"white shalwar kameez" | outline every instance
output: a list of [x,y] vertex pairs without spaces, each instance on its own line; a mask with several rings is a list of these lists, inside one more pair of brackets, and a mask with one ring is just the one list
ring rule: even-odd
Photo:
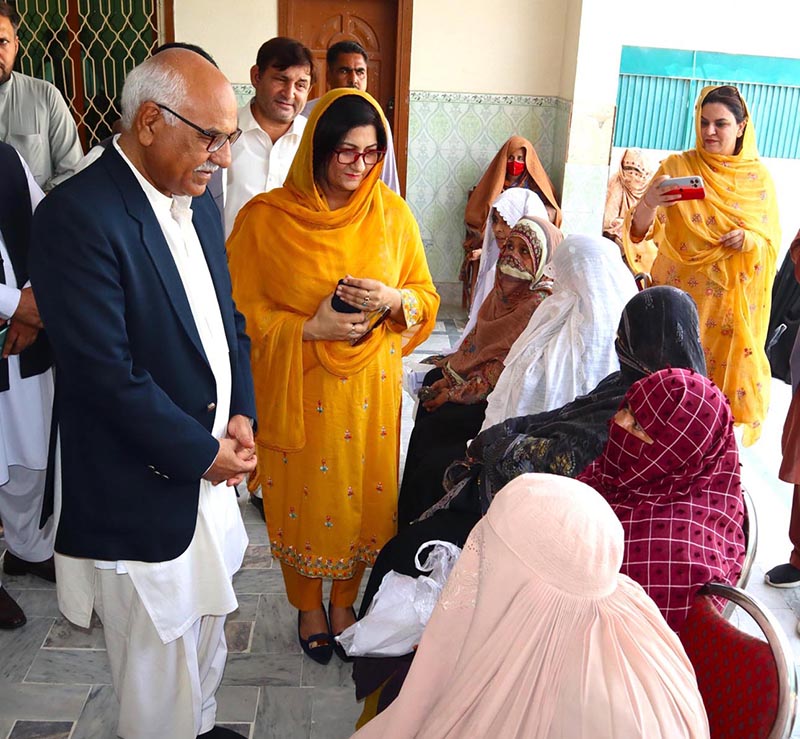
[[[233,487],[200,480],[197,524],[193,538],[185,552],[170,562],[152,563],[134,561],[96,562],[56,554],[59,606],[68,619],[81,626],[88,627],[93,605],[103,623],[115,690],[120,702],[119,736],[125,739],[151,739],[156,736],[174,739],[191,739],[214,728],[216,712],[215,694],[221,679],[227,653],[224,631],[225,616],[239,606],[230,580],[241,565],[248,541]],[[179,272],[201,341],[216,381],[217,405],[212,433],[217,439],[226,436],[232,383],[228,347],[218,303],[202,248],[191,220],[190,197],[165,197],[141,176],[115,142],[115,147],[132,169],[153,208]]]
[[[8,358],[9,390],[0,393],[0,514],[5,530],[6,548],[15,555],[29,562],[41,562],[53,555],[54,528],[52,519],[40,530],[39,525],[45,483],[53,396],[53,379],[52,370],[27,378],[21,378],[19,356],[13,355]],[[5,284],[0,284],[0,319],[5,320],[12,317],[17,309],[21,295],[3,236],[0,230],[0,253]],[[27,179],[32,212],[44,197],[44,193],[36,183],[29,168],[20,156]]]

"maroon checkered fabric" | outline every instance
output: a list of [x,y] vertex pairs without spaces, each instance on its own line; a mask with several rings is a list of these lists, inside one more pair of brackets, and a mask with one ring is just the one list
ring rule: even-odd
[[768,644],[740,631],[721,616],[707,596],[698,596],[679,635],[697,676],[698,685],[708,715],[711,739],[735,739],[767,737],[776,719],[778,708],[779,688],[778,675],[774,657]]
[[618,515],[627,536],[622,571],[643,586],[674,630],[680,630],[698,590],[707,582],[736,583],[745,554],[745,541],[742,526],[744,516],[737,445],[733,433],[730,407],[719,389],[707,378],[690,370],[668,369],[654,373],[634,383],[623,400],[645,432],[654,440],[650,445],[611,421],[608,441],[603,452],[578,478],[600,491]]

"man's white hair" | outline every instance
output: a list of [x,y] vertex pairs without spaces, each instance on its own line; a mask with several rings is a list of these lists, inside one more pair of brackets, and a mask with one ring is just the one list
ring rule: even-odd
[[[121,97],[122,125],[124,130],[130,130],[137,113],[142,104],[149,101],[162,104],[174,109],[180,109],[187,96],[186,81],[183,75],[172,66],[156,56],[146,60],[130,71],[125,80]],[[162,114],[168,125],[176,125],[177,119],[168,112],[162,109]]]

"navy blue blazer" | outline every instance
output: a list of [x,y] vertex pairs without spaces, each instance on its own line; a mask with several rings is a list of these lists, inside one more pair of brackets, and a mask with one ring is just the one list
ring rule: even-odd
[[[105,560],[168,561],[178,556],[189,546],[196,524],[200,478],[214,460],[219,444],[211,435],[217,391],[176,265],[151,206],[131,170],[112,146],[97,161],[58,187],[39,205],[33,218],[29,269],[40,312],[53,346],[56,369],[55,415],[60,431],[63,497],[55,550],[66,555]],[[212,278],[227,337],[232,375],[231,415],[256,416],[244,317],[234,308],[220,216],[209,193],[192,201],[193,220]]]

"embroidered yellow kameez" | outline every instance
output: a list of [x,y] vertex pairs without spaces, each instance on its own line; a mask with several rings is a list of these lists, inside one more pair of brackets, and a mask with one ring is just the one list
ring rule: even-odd
[[[775,192],[771,176],[758,157],[753,120],[749,116],[744,132],[741,153],[729,156],[712,154],[703,149],[700,131],[701,103],[714,87],[707,87],[701,92],[695,109],[696,149],[666,158],[654,177],[665,174],[671,177],[701,175],[705,184],[706,199],[681,202],[668,208],[658,208],[652,229],[644,238],[653,238],[659,249],[651,272],[654,284],[673,285],[689,293],[698,305],[701,337],[709,375],[729,399],[736,423],[745,425],[743,443],[748,446],[757,440],[769,405],[770,387],[770,368],[764,349],[771,304],[771,292],[780,240],[780,229]],[[737,228],[746,231],[741,251],[718,246],[720,236]],[[628,244],[633,211],[626,218],[624,236]]]
[[[384,543],[396,532],[402,356],[426,339],[434,326],[439,300],[432,282],[417,225],[406,203],[379,180],[381,165],[376,165],[344,207],[331,211],[313,179],[312,144],[317,122],[333,101],[344,95],[360,95],[379,109],[372,97],[356,90],[342,89],[330,92],[315,106],[284,187],[255,197],[240,212],[228,244],[234,299],[245,317],[252,342],[252,364],[259,424],[257,434],[258,467],[272,555],[304,577],[346,579],[358,575],[363,563],[371,565]],[[401,290],[405,326],[387,320],[364,344],[354,347],[346,341],[302,341],[303,323],[314,314],[321,300],[333,292],[339,279],[347,275],[376,279]]]

